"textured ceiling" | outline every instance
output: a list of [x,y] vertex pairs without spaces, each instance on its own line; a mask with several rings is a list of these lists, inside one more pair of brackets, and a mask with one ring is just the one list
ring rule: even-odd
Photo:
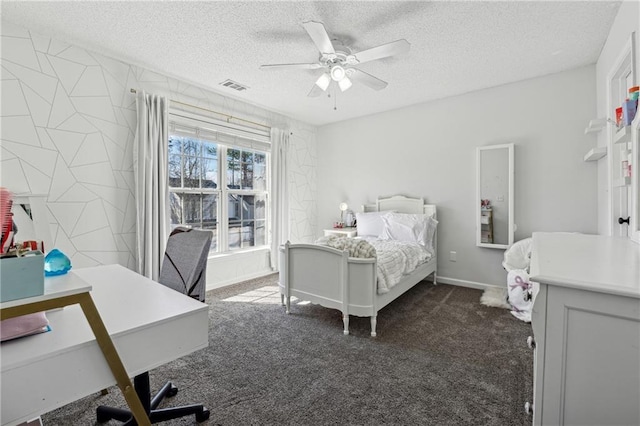
[[[334,1],[328,2],[144,1],[2,2],[2,19],[40,33],[240,99],[315,125],[325,124],[557,72],[595,63],[620,5],[620,1],[550,2],[406,2],[402,1],[362,2]],[[348,91],[331,97],[310,98],[306,96],[322,70],[259,70],[260,64],[317,62],[318,51],[300,23],[309,20],[323,22],[331,37],[340,39],[355,52],[403,38],[412,43],[409,53],[360,65],[360,69],[390,83],[384,90],[378,91],[356,84]],[[249,90],[240,93],[218,85],[228,78],[248,86]]]

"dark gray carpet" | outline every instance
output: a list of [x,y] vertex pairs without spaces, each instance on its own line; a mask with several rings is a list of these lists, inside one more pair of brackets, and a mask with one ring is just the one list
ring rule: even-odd
[[[157,390],[169,377],[180,390],[177,396],[166,401],[162,407],[201,402],[211,410],[210,425],[527,425],[531,422],[522,407],[532,396],[532,354],[525,343],[531,326],[514,318],[507,310],[479,305],[480,290],[422,282],[378,313],[378,338],[369,338],[369,318],[350,317],[351,336],[343,336],[340,312],[313,305],[292,304],[292,313],[286,316],[275,287],[277,274],[207,293],[210,310],[210,339],[208,348],[151,371],[152,391]],[[42,416],[44,425],[94,425],[96,408],[100,404],[123,406],[124,400],[115,386],[107,396],[96,394]],[[193,417],[163,423],[169,425],[196,424]]]

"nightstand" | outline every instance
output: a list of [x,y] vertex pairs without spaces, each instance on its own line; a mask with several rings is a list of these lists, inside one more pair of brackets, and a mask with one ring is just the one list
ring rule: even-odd
[[349,238],[353,238],[353,237],[357,236],[357,228],[355,227],[345,227],[343,228],[339,228],[325,229],[324,232],[324,236],[337,235],[345,236]]

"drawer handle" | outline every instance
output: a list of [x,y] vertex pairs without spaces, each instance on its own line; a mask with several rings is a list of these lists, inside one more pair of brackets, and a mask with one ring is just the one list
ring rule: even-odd
[[529,290],[524,293],[523,297],[525,301],[531,301],[532,299],[532,294],[531,290]]
[[527,414],[531,415],[533,412],[533,404],[532,404],[529,402],[525,402],[524,407],[526,415]]
[[527,344],[530,349],[535,349],[536,345],[535,339],[531,336],[528,336],[527,340]]

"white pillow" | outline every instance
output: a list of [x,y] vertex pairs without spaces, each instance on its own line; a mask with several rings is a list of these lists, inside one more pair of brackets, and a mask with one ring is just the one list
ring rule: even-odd
[[438,221],[428,215],[417,214],[390,213],[382,217],[383,225],[383,229],[380,238],[387,240],[393,240],[418,243],[423,246],[433,255],[435,251],[433,245],[433,240]]
[[372,236],[377,238],[381,235],[383,228],[382,216],[383,216],[394,211],[379,211],[377,212],[370,212],[362,213],[360,212],[356,213],[356,222],[357,234],[361,237]]
[[427,230],[425,243],[425,247],[432,256],[435,255],[434,238],[438,223],[438,221],[432,216],[428,216],[427,221]]

